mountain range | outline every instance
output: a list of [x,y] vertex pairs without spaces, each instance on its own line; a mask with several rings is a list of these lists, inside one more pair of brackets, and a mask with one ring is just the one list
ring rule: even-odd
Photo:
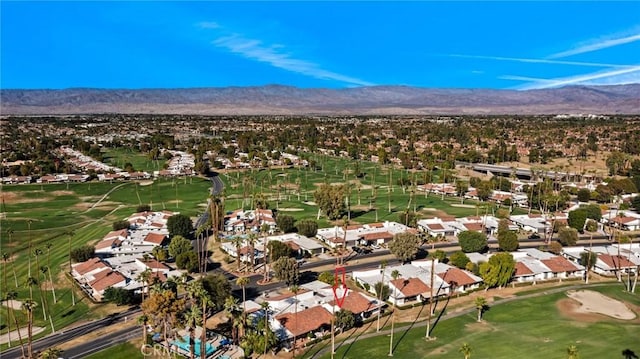
[[553,114],[557,113],[626,114],[640,114],[640,84],[605,86],[570,86],[559,88],[520,91],[516,90],[472,89],[437,89],[402,86],[379,86],[336,89],[305,88],[277,85],[246,87],[163,89],[106,89],[76,88],[56,90],[46,89],[39,90],[5,89],[0,90],[0,113],[4,115],[15,114],[20,115],[112,113],[132,113],[226,115],[278,114],[285,115],[319,114],[330,115],[367,115],[474,114]]

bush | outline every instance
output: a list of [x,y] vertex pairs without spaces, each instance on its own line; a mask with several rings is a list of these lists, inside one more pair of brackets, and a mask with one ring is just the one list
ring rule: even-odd
[[578,191],[577,196],[578,201],[583,202],[588,202],[591,198],[591,192],[589,189],[583,188]]
[[117,287],[109,287],[105,289],[103,299],[104,301],[111,302],[119,306],[124,305],[129,305],[137,303],[137,297],[133,291],[127,290],[123,288]]
[[198,261],[198,257],[196,253],[192,251],[179,254],[176,258],[176,265],[179,269],[183,269],[188,271],[192,273],[197,271],[199,262]]
[[122,230],[123,229],[127,229],[130,227],[130,223],[128,221],[124,220],[119,220],[121,221],[117,221],[113,222],[112,227],[114,231]]
[[146,212],[151,211],[151,209],[150,205],[144,204],[137,206],[136,211],[137,212]]
[[485,250],[487,246],[487,238],[485,234],[479,232],[471,231],[462,231],[458,236],[459,243],[461,248],[463,252],[467,253],[474,252],[480,252]]
[[296,226],[298,233],[307,237],[312,238],[316,236],[318,228],[318,225],[316,221],[311,219],[302,219],[304,220],[297,221]]
[[519,246],[519,242],[516,233],[510,231],[506,231],[498,234],[498,240],[499,248],[503,251],[511,252],[517,250]]
[[558,231],[559,241],[563,246],[573,246],[577,243],[578,237],[578,232],[575,228],[565,227],[561,229]]
[[468,257],[464,252],[460,251],[457,251],[450,255],[450,263],[455,266],[461,269],[466,269],[467,265],[470,263],[470,259]]
[[554,241],[555,242],[551,242],[548,247],[548,251],[557,255],[561,254],[563,246],[558,242]]
[[192,239],[193,225],[192,220],[188,216],[181,214],[177,214],[170,217],[167,221],[167,228],[169,232],[170,237],[176,236],[178,235],[188,239]]
[[84,262],[94,257],[95,255],[95,247],[93,246],[86,245],[81,247],[73,249],[70,254],[71,258],[74,262]]
[[277,226],[281,232],[285,233],[289,233],[294,231],[295,227],[295,220],[292,216],[288,215],[280,214],[276,217],[276,222]]

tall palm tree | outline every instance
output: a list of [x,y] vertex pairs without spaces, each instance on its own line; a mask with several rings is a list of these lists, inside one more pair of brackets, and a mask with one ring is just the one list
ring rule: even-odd
[[434,285],[435,265],[435,259],[432,255],[431,260],[430,280],[429,289],[430,293],[429,302],[429,309],[427,318],[426,339],[431,339],[430,332],[431,334],[431,320],[434,313],[433,302],[433,289]]
[[[13,249],[10,255],[9,254],[9,259],[12,259],[12,265],[11,265],[14,278],[15,285],[15,289],[19,287],[15,268],[15,260],[13,260]],[[9,227],[6,231],[9,238],[9,247],[13,248],[12,239],[14,231],[10,228]]]
[[242,289],[243,311],[245,318],[246,316],[246,285],[250,282],[249,278],[245,276],[246,277],[238,277],[236,280],[236,285],[240,286]]
[[[21,332],[19,329],[19,323],[17,317],[14,312],[13,306],[11,305],[7,305],[8,310],[10,314],[9,319],[13,319],[16,329],[16,331],[18,335],[20,346],[22,353],[22,357],[26,357]],[[10,291],[5,294],[5,299],[7,302],[18,299],[18,293],[15,291]]]
[[242,319],[240,314],[240,310],[236,298],[232,296],[228,296],[225,300],[224,306],[225,310],[230,316],[231,321],[232,325],[232,339],[234,344],[237,344],[239,341],[240,327],[242,326],[241,321]]
[[232,242],[236,249],[236,269],[239,273],[240,272],[241,262],[241,247],[243,243],[243,238],[239,236],[233,236],[232,238]]
[[[42,292],[42,281],[40,280],[36,277],[38,288],[41,298],[41,303],[43,311],[43,318],[46,322],[47,316],[47,309],[46,311],[44,296]],[[40,273],[39,256],[43,253],[41,249],[37,248],[33,249],[33,253],[36,259],[36,267],[38,271]]]
[[579,356],[578,349],[575,345],[571,345],[566,349],[567,355],[567,359],[579,359]]
[[49,275],[49,279],[52,291],[53,299],[55,305],[57,301],[54,285],[52,279],[52,274],[50,260],[50,253],[52,246],[52,245],[49,241],[46,245],[47,253],[47,266]]
[[464,357],[464,359],[469,359],[471,358],[472,348],[467,343],[463,343],[459,350],[463,355]]
[[[50,314],[48,315],[52,333],[56,333],[55,332],[54,326],[52,318],[52,313],[49,306],[48,300],[42,290],[42,283],[41,281],[40,288],[41,299],[46,309],[46,311]],[[40,270],[46,283],[47,273],[49,270],[47,266],[41,266]]]
[[255,270],[255,245],[258,241],[258,237],[255,233],[251,233],[247,238],[248,246],[249,244],[250,255],[250,259],[251,263],[250,264],[252,274]]
[[189,346],[190,358],[193,359],[195,358],[195,330],[197,325],[201,323],[201,312],[198,306],[192,305],[189,310],[185,313],[185,320],[188,326],[189,330]]
[[148,343],[147,342],[147,326],[149,321],[149,317],[145,314],[143,314],[138,317],[137,321],[142,327],[142,339],[143,345]]
[[[9,257],[9,255],[5,252],[3,252],[2,254],[3,264],[4,262],[3,269],[3,293],[8,293],[7,274],[7,264]],[[11,306],[8,302],[6,306],[7,314],[7,319],[6,317],[8,332],[12,331],[11,330],[10,313],[10,308]],[[11,346],[11,338],[12,337],[8,336],[8,344],[10,348]]]
[[482,297],[476,297],[474,303],[475,306],[477,310],[477,322],[481,322],[482,318],[482,313],[486,310],[487,306],[487,302],[486,298]]
[[265,301],[261,303],[261,308],[263,309],[264,313],[264,321],[265,327],[264,325],[265,337],[264,356],[266,357],[267,352],[269,344],[270,334],[269,315],[269,310],[270,306],[268,302],[266,301]]
[[380,292],[378,293],[377,294],[379,302],[380,308],[379,306],[377,317],[377,324],[376,331],[379,332],[380,330],[380,320],[382,308],[382,301],[383,301],[382,297],[384,285],[384,274],[386,266],[387,265],[386,260],[383,260],[380,265],[380,271],[382,279],[381,278]]
[[[33,313],[36,307],[37,307],[37,303],[30,298],[22,303],[22,308],[27,314],[28,329],[27,333],[28,337],[27,348],[28,358],[34,358],[32,345],[33,339]],[[33,277],[28,277],[31,278]]]
[[298,308],[298,304],[297,295],[299,291],[299,286],[294,284],[290,287],[290,291],[294,294],[294,316],[295,324],[296,328],[294,328],[292,350],[292,358],[295,358],[296,342],[296,334],[298,321],[297,320]]
[[[72,238],[75,234],[75,232],[71,230],[66,233],[69,237],[68,244],[69,267],[69,275],[72,276],[72,269],[71,248],[71,242]],[[75,306],[75,299],[74,288],[75,284],[72,279],[71,287],[70,292],[71,290],[72,302],[73,306]]]
[[[392,311],[392,322],[390,340],[389,352],[388,356],[393,356],[393,340],[394,330],[395,316],[396,302],[395,297],[392,301],[393,308]],[[400,274],[398,270],[394,270],[391,272],[391,276],[395,282],[400,276]]]
[[138,275],[136,279],[142,281],[143,285],[143,288],[141,296],[141,300],[144,301],[145,299],[145,293],[148,293],[150,283],[152,274],[150,269],[146,268],[145,270]]
[[28,219],[27,221],[28,227],[28,254],[29,252],[28,261],[28,277],[31,277],[31,258],[30,254],[32,253],[32,242],[31,229],[31,225],[33,221],[32,219]]

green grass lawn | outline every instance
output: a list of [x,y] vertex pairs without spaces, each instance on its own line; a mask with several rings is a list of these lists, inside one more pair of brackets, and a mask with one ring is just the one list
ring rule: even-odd
[[124,169],[126,163],[131,163],[136,171],[145,171],[149,173],[153,173],[153,171],[160,170],[166,161],[163,159],[156,161],[150,160],[147,155],[130,148],[108,148],[103,150],[103,162],[110,165],[123,169]]
[[[570,319],[562,315],[556,307],[556,301],[566,297],[565,292],[553,294],[510,302],[493,306],[483,316],[485,322],[477,323],[475,311],[459,317],[444,320],[437,324],[431,334],[438,339],[433,341],[425,341],[425,327],[415,328],[405,332],[396,332],[394,358],[463,358],[459,350],[463,343],[468,343],[472,349],[472,358],[565,358],[568,345],[576,345],[582,358],[622,358],[621,351],[628,349],[640,354],[640,323],[603,318],[596,322],[583,322]],[[336,340],[337,352],[334,358],[381,358],[386,356],[389,350],[389,336],[384,335],[366,339],[361,339],[351,344],[340,345],[341,339]],[[636,305],[640,305],[640,296],[623,292],[621,284],[613,284],[602,287],[589,287],[606,295]],[[331,345],[325,343],[317,345],[304,355],[305,358],[330,358],[328,354],[321,356],[312,355],[322,348],[327,348]]]

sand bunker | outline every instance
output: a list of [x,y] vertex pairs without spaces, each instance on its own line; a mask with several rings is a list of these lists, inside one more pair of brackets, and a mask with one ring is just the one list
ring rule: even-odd
[[278,211],[289,212],[304,211],[304,209],[300,208],[291,208],[282,207],[278,208]]
[[[9,339],[9,335],[13,343],[14,342],[18,342],[19,338],[17,331],[16,332],[15,330],[8,333],[4,334],[0,336],[0,344],[3,344],[8,343]],[[20,329],[20,334],[25,342],[28,334],[28,329],[25,327]],[[39,334],[40,332],[44,331],[44,327],[38,327],[34,326],[32,329],[32,334],[35,335]]]
[[574,310],[579,313],[594,313],[601,314],[618,319],[627,320],[632,320],[636,318],[636,314],[627,307],[624,303],[606,296],[598,292],[587,290],[580,290],[576,291],[568,291],[566,295],[582,304]]
[[5,301],[7,300],[3,301],[0,303],[4,306],[8,306],[15,310],[21,310],[22,306],[22,302],[21,301],[13,300]]
[[473,208],[477,207],[475,205],[461,204],[451,204],[449,205],[453,207],[468,208]]

